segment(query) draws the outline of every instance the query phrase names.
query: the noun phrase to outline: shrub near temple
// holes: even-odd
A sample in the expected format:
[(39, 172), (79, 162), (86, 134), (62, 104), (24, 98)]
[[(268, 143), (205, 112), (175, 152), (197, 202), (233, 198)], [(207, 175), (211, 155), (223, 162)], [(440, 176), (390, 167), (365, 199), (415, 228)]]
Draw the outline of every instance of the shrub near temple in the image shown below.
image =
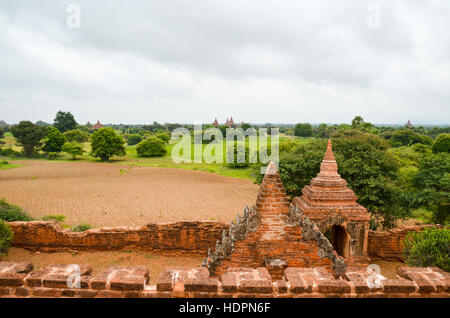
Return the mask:
[(20, 207), (7, 203), (4, 199), (0, 199), (0, 220), (3, 220), (8, 222), (19, 221), (30, 221), (33, 219), (25, 213), (24, 213)]
[(138, 144), (136, 150), (138, 155), (141, 156), (146, 157), (161, 156), (165, 155), (167, 151), (166, 148), (166, 143), (162, 140), (158, 138), (154, 137), (151, 137), (143, 141)]
[(92, 148), (92, 153), (94, 157), (99, 157), (103, 161), (108, 161), (111, 157), (115, 155), (120, 156), (124, 156), (126, 153), (124, 145), (125, 142), (121, 136), (117, 135), (113, 128), (108, 127), (106, 128), (102, 128), (93, 133), (91, 146)]
[(425, 230), (418, 232), (409, 232), (404, 243), (404, 249), (406, 256), (406, 263), (411, 266), (425, 267), (432, 266), (436, 266), (450, 273), (450, 228), (444, 228), (440, 229), (434, 228), (426, 228)]
[(11, 228), (9, 224), (2, 220), (0, 220), (0, 254), (7, 252), (11, 244), (13, 234)]

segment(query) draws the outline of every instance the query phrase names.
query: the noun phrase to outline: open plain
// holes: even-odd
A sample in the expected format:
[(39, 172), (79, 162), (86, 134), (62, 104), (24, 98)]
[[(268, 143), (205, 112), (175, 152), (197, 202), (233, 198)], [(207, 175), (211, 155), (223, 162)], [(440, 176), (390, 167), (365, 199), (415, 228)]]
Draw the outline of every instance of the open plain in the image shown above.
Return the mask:
[(56, 215), (61, 214), (66, 216), (65, 224), (71, 225), (87, 223), (95, 227), (125, 225), (129, 226), (160, 222), (173, 222), (183, 220), (214, 220), (226, 222), (232, 221), (237, 213), (241, 213), (243, 208), (254, 203), (259, 187), (249, 180), (226, 177), (207, 172), (182, 169), (131, 166), (103, 163), (24, 160), (15, 162), (21, 167), (0, 171), (0, 195), (9, 203), (19, 205), (32, 217), (38, 219), (46, 215)]

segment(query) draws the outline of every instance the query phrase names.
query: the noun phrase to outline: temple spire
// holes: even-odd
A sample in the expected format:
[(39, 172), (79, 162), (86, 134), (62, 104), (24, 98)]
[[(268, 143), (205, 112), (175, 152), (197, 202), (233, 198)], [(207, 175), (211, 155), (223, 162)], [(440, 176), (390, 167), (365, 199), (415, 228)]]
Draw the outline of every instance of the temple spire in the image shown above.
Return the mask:
[(324, 159), (322, 160), (331, 161), (335, 161), (335, 159), (332, 148), (332, 144), (331, 139), (329, 139), (327, 145), (326, 154), (325, 152)]

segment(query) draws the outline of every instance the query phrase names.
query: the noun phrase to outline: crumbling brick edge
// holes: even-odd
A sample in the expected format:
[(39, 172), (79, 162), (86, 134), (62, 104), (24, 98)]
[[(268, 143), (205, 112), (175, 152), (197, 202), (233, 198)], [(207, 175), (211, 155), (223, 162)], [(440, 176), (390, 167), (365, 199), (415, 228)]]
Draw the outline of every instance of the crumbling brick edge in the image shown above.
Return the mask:
[(227, 298), (251, 298), (255, 297), (268, 298), (327, 298), (331, 297), (346, 298), (450, 298), (450, 274), (435, 267), (399, 267), (396, 279), (384, 279), (375, 284), (370, 283), (370, 275), (365, 268), (348, 267), (343, 278), (336, 279), (324, 268), (299, 268), (289, 267), (285, 269), (282, 280), (273, 281), (266, 268), (230, 268), (218, 279), (210, 277), (207, 269), (203, 267), (191, 268), (170, 268), (164, 271), (153, 285), (149, 284), (149, 270), (142, 266), (112, 266), (93, 275), (90, 267), (85, 265), (76, 265), (56, 264), (34, 271), (31, 263), (0, 262), (0, 297), (28, 297), (37, 298), (41, 297), (110, 298), (208, 298), (212, 297)]

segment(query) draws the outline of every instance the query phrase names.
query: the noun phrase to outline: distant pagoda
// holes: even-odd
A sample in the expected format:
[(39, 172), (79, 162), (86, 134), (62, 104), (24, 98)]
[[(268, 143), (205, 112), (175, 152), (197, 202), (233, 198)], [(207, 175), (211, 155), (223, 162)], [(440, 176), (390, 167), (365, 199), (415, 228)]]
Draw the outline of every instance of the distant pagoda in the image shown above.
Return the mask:
[(94, 130), (97, 130), (103, 128), (104, 126), (100, 123), (99, 119), (96, 124), (92, 126), (93, 131)]
[(414, 127), (410, 121), (409, 118), (407, 122), (405, 125), (406, 128), (413, 128)]

